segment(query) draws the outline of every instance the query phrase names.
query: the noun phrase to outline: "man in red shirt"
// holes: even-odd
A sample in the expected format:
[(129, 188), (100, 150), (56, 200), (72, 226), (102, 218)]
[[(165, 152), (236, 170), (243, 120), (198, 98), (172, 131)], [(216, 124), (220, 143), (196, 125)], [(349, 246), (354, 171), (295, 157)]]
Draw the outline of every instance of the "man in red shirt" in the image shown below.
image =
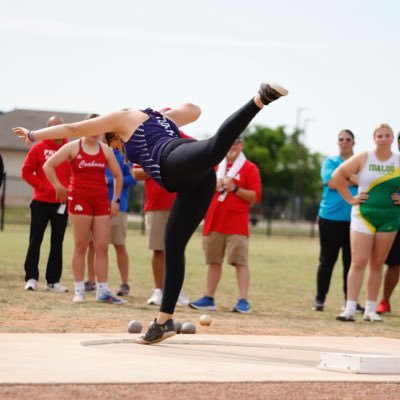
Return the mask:
[[(36, 290), (39, 277), (39, 261), (41, 245), (46, 228), (50, 221), (51, 228), (50, 251), (47, 264), (45, 290), (53, 292), (68, 292), (67, 288), (60, 283), (63, 265), (62, 252), (63, 241), (68, 218), (66, 206), (57, 199), (54, 188), (47, 179), (43, 169), (43, 164), (60, 148), (67, 142), (66, 138), (59, 140), (44, 140), (32, 145), (22, 166), (22, 178), (33, 187), (33, 199), (30, 205), (31, 213), (29, 244), (24, 265), (25, 271), (25, 290)], [(71, 172), (69, 163), (65, 162), (58, 167), (56, 171), (58, 178), (63, 185), (68, 188)], [(47, 127), (64, 123), (61, 117), (53, 116), (47, 121)]]
[(203, 246), (208, 267), (206, 296), (188, 304), (192, 308), (206, 310), (216, 310), (214, 296), (222, 274), (222, 263), (226, 251), (228, 263), (236, 267), (236, 274), (239, 292), (239, 297), (233, 311), (243, 313), (249, 313), (251, 308), (248, 298), (248, 292), (250, 277), (248, 263), (249, 213), (251, 204), (258, 202), (261, 196), (261, 181), (259, 171), (256, 165), (246, 159), (243, 153), (244, 139), (242, 134), (231, 147), (225, 159), (219, 164), (217, 174), (217, 185), (216, 192), (207, 213), (203, 230)]

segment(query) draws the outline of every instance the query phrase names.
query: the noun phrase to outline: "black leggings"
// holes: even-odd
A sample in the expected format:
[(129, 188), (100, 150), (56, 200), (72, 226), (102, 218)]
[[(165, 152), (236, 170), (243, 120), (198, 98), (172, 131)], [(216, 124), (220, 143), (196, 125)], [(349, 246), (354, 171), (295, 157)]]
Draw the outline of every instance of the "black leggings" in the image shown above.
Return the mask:
[(227, 119), (220, 127), (214, 136), (207, 140), (195, 141), (188, 139), (180, 139), (170, 142), (163, 151), (160, 163), (161, 176), (167, 189), (172, 192), (177, 192), (177, 196), (171, 210), (165, 233), (165, 266), (163, 296), (160, 311), (172, 315), (183, 284), (185, 271), (185, 265), (184, 254), (187, 243), (205, 215), (214, 194), (216, 185), (216, 176), (214, 168), (226, 155), (232, 144), (245, 129), (260, 110), (252, 99)]
[(319, 264), (317, 272), (317, 291), (316, 300), (324, 303), (329, 290), (332, 275), (334, 267), (338, 258), (340, 249), (342, 250), (343, 276), (343, 290), (346, 301), (347, 295), (347, 276), (350, 268), (351, 260), (350, 237), (350, 221), (337, 221), (325, 219), (320, 217), (318, 222), (319, 226), (320, 240), (320, 249)]

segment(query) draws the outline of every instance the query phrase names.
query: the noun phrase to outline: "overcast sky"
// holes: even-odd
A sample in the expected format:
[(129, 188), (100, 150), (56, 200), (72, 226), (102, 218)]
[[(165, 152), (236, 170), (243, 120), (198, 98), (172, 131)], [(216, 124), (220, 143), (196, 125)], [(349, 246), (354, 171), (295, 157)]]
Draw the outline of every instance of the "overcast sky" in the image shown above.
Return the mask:
[(396, 0), (214, 0), (191, 1), (171, 0), (70, 0), (66, 1), (28, 0), (13, 0), (2, 3), (0, 14), (0, 110), (9, 111), (15, 108), (104, 113), (126, 107), (134, 108), (175, 106), (187, 101), (195, 102), (202, 107), (203, 113), (199, 121), (185, 129), (187, 133), (200, 138), (213, 133), (224, 118), (252, 96), (262, 80), (278, 81), (289, 89), (290, 95), (266, 108), (253, 122), (273, 127), (285, 125), (289, 134), (297, 124), (305, 129), (304, 142), (314, 151), (330, 154), (336, 153), (336, 135), (342, 128), (354, 130), (357, 142), (356, 151), (372, 148), (372, 130), (381, 122), (388, 122), (397, 133), (400, 129), (400, 2)]

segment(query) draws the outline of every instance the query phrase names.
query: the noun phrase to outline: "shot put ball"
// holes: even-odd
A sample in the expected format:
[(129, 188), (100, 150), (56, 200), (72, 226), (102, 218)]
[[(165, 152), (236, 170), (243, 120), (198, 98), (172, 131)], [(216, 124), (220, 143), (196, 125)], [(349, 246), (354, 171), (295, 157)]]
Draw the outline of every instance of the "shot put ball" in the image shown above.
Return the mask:
[(182, 326), (181, 322), (178, 321), (174, 321), (174, 323), (177, 334), (180, 334), (182, 331)]
[(131, 333), (141, 333), (142, 329), (142, 324), (137, 320), (133, 320), (128, 323), (128, 332)]
[(182, 330), (180, 331), (184, 334), (192, 334), (196, 333), (196, 329), (195, 325), (189, 322), (187, 322), (182, 325)]
[(202, 326), (207, 326), (211, 325), (211, 317), (209, 315), (205, 314), (200, 317), (199, 321)]

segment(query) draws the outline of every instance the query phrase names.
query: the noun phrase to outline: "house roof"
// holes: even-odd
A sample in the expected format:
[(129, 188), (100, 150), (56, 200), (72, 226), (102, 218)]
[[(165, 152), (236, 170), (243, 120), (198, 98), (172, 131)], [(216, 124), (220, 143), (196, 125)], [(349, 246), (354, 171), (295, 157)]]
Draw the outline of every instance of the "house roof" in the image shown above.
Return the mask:
[(18, 139), (15, 135), (12, 130), (13, 127), (20, 126), (34, 130), (46, 127), (48, 118), (55, 115), (62, 117), (66, 123), (74, 122), (83, 120), (87, 113), (73, 113), (54, 111), (43, 111), (23, 109), (16, 109), (11, 111), (3, 113), (0, 113), (0, 150), (19, 150), (27, 153), (28, 149), (24, 141)]

